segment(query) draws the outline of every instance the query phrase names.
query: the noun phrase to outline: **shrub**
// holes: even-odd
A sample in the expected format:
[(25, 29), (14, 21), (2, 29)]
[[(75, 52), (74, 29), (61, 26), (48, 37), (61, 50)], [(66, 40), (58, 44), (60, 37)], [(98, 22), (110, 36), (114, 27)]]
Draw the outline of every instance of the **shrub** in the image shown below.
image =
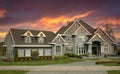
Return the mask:
[(18, 50), (16, 48), (14, 51), (14, 61), (17, 62), (18, 60)]
[(78, 55), (77, 58), (82, 59), (82, 55)]
[(76, 57), (78, 56), (74, 53), (66, 53), (63, 55), (70, 57)]
[(39, 59), (39, 55), (38, 57), (39, 54), (38, 51), (32, 51), (32, 56), (33, 60), (38, 60)]
[(105, 53), (104, 58), (107, 58), (107, 55)]

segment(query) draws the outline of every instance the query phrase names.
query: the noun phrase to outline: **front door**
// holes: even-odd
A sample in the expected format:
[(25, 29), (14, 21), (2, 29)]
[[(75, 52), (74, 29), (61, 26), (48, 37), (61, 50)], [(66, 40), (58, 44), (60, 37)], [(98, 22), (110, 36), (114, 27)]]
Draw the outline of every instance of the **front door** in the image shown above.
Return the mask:
[(100, 55), (101, 53), (100, 54), (101, 48), (101, 42), (97, 41), (94, 41), (92, 44), (92, 54), (95, 55)]
[(93, 55), (97, 55), (97, 47), (92, 47), (92, 53)]

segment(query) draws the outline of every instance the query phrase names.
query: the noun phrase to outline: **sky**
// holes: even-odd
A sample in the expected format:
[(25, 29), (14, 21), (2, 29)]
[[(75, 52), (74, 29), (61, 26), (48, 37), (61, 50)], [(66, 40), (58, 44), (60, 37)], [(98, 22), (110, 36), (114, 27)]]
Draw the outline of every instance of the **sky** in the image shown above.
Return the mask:
[(75, 21), (82, 20), (90, 25), (95, 28), (100, 27), (103, 29), (104, 29), (105, 24), (108, 24), (113, 28), (114, 34), (116, 38), (120, 38), (120, 0), (0, 0), (0, 41), (4, 41), (4, 38), (6, 34), (9, 30), (11, 28), (29, 29), (42, 30), (47, 30), (55, 32), (61, 28), (62, 26), (66, 25), (68, 21)]

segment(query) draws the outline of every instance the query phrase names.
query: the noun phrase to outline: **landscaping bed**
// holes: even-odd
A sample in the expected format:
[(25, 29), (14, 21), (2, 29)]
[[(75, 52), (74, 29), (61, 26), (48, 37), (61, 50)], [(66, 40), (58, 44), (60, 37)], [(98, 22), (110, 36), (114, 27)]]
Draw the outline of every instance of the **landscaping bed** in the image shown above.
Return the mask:
[(53, 59), (49, 60), (37, 60), (25, 61), (11, 62), (0, 60), (0, 66), (39, 66), (43, 65), (56, 64), (64, 64), (69, 63), (83, 61), (81, 59), (77, 59), (76, 57), (76, 59), (66, 58), (60, 58), (62, 59), (57, 59), (51, 60)]
[(110, 70), (112, 71), (108, 71), (107, 70), (108, 74), (120, 74), (120, 70)]
[(111, 60), (98, 60), (97, 59), (96, 64), (102, 64), (106, 66), (120, 66), (120, 60), (113, 60), (109, 59)]

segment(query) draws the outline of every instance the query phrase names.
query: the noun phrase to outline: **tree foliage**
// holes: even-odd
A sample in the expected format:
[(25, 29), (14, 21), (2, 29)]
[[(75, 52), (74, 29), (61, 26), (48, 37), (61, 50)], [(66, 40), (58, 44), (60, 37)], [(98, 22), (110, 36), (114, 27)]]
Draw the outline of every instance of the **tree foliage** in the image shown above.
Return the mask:
[(14, 61), (17, 62), (18, 60), (18, 50), (16, 48), (14, 51)]

